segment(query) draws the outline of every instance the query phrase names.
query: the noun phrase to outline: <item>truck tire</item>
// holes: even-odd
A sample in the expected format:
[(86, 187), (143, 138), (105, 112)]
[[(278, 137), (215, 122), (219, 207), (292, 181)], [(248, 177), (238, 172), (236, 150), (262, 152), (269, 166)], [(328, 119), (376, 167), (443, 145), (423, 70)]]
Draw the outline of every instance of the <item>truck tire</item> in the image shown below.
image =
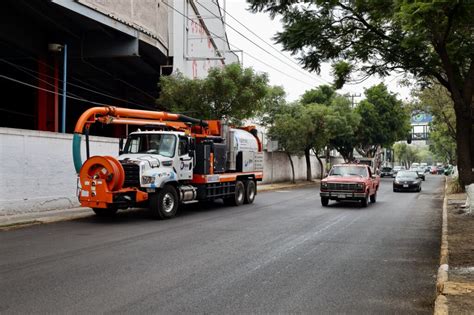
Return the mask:
[(377, 192), (374, 193), (374, 194), (370, 196), (370, 202), (372, 203), (376, 203)]
[(361, 199), (361, 206), (363, 207), (367, 207), (368, 205), (369, 199), (368, 194), (364, 197), (366, 198)]
[(329, 198), (325, 197), (321, 197), (321, 202), (322, 206), (327, 207), (329, 203)]
[(255, 181), (253, 180), (248, 180), (245, 186), (245, 196), (244, 203), (247, 204), (252, 204), (254, 201), (256, 195), (256, 191), (257, 187)]
[(111, 217), (115, 215), (118, 210), (118, 208), (92, 208), (96, 215), (100, 217)]
[(235, 206), (239, 206), (243, 204), (245, 199), (245, 187), (242, 181), (236, 181), (235, 190), (235, 191), (234, 195), (230, 196), (231, 197), (224, 198), (224, 202), (226, 205)]
[(178, 195), (176, 189), (170, 185), (166, 185), (156, 193), (150, 195), (149, 200), (149, 206), (152, 216), (157, 219), (167, 219), (171, 218), (175, 216), (177, 212), (179, 200)]

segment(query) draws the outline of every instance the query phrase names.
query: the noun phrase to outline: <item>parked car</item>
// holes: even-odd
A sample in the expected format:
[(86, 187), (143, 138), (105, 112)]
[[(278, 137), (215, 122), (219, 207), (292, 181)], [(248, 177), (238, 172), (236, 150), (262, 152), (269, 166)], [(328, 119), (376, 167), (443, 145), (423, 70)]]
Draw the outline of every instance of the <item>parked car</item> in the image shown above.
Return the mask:
[(393, 169), (393, 176), (395, 177), (400, 170), (405, 170), (405, 167), (403, 166), (395, 166)]
[(437, 174), (440, 175), (444, 174), (444, 166), (437, 166)]
[(431, 170), (432, 166), (431, 165), (427, 165), (425, 168), (425, 173), (431, 173)]
[(453, 172), (453, 167), (452, 165), (448, 165), (444, 170), (444, 175), (448, 176), (452, 174)]
[(385, 177), (385, 176), (389, 177), (393, 177), (394, 173), (393, 169), (390, 167), (382, 167), (380, 174), (381, 177)]
[(430, 170), (430, 174), (437, 174), (438, 172), (438, 171), (436, 166), (432, 166)]
[(405, 191), (413, 191), (420, 192), (421, 190), (421, 186), (422, 180), (418, 177), (418, 173), (415, 171), (399, 171), (393, 182), (393, 190), (394, 192)]

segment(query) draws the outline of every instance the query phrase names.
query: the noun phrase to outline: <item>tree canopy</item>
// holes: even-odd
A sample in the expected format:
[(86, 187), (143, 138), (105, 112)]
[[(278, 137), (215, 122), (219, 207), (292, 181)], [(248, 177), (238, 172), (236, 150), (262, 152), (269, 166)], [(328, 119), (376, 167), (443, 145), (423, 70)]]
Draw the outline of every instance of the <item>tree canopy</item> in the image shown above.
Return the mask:
[(163, 76), (160, 80), (160, 97), (157, 102), (171, 112), (176, 112), (185, 113), (203, 119), (215, 119), (228, 118), (236, 120), (240, 120), (252, 117), (264, 108), (265, 102), (271, 99), (269, 92), (276, 93), (268, 85), (268, 79), (266, 74), (256, 74), (252, 68), (242, 68), (239, 64), (235, 63), (222, 68), (212, 68), (209, 72), (207, 77), (202, 79), (190, 79), (181, 74), (167, 76)]
[[(375, 74), (384, 76), (393, 71), (400, 71), (410, 73), (417, 79), (424, 81), (434, 78), (449, 91), (454, 104), (457, 122), (456, 136), (461, 183), (471, 183), (471, 146), (474, 154), (471, 116), (474, 86), (474, 25), (471, 20), (474, 15), (474, 5), (469, 1), (422, 1), (400, 0), (393, 1), (379, 0), (370, 1), (258, 0), (248, 0), (251, 10), (269, 12), (271, 16), (282, 15), (283, 30), (275, 35), (275, 39), (287, 50), (299, 56), (302, 63), (307, 69), (320, 72), (322, 62), (334, 62), (333, 73), (337, 75), (336, 86), (341, 86), (348, 77), (351, 70), (360, 71), (368, 76)], [(341, 62), (347, 63), (337, 66)]]
[(388, 91), (385, 85), (381, 84), (373, 86), (365, 91), (366, 98), (357, 105), (356, 111), (362, 119), (357, 130), (357, 149), (362, 155), (373, 157), (378, 146), (388, 148), (392, 146), (395, 141), (406, 139), (407, 134), (410, 132), (410, 124), (408, 112), (403, 106), (402, 102), (396, 98), (396, 96)]
[(430, 133), (429, 137), (430, 143), (430, 149), (436, 156), (440, 160), (454, 164), (456, 160), (456, 121), (453, 102), (449, 95), (448, 90), (439, 84), (434, 83), (427, 87), (415, 92), (414, 95), (418, 98), (418, 102), (414, 106), (415, 110), (423, 111), (432, 115), (433, 116), (433, 120), (430, 125)]

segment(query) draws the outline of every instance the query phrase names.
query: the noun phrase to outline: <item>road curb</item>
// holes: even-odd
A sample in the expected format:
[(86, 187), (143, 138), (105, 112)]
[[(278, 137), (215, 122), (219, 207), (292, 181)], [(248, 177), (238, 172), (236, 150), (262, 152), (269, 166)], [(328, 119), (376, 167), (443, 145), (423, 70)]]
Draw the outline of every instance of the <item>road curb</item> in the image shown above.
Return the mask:
[(311, 182), (307, 182), (292, 184), (291, 183), (285, 184), (276, 184), (276, 186), (272, 187), (264, 187), (268, 185), (263, 185), (259, 187), (258, 188), (258, 193), (262, 192), (279, 190), (284, 189), (293, 189), (310, 186), (317, 186), (319, 183), (319, 181), (315, 181)]
[(90, 217), (94, 215), (93, 213), (88, 211), (85, 213), (83, 209), (79, 208), (78, 212), (72, 212), (71, 209), (64, 209), (65, 213), (61, 214), (53, 215), (46, 215), (42, 217), (30, 218), (26, 217), (23, 219), (18, 219), (11, 222), (7, 221), (3, 222), (0, 222), (0, 231), (7, 231), (27, 227), (35, 225), (45, 224), (58, 222), (75, 220)]
[(448, 279), (449, 264), (448, 263), (449, 254), (448, 245), (448, 227), (447, 204), (447, 179), (446, 177), (445, 184), (443, 205), (442, 218), (442, 233), (441, 238), (440, 261), (440, 265), (438, 269), (436, 285), (436, 294), (437, 296), (435, 301), (434, 314), (439, 315), (448, 314), (448, 305), (446, 296), (443, 293), (444, 286)]

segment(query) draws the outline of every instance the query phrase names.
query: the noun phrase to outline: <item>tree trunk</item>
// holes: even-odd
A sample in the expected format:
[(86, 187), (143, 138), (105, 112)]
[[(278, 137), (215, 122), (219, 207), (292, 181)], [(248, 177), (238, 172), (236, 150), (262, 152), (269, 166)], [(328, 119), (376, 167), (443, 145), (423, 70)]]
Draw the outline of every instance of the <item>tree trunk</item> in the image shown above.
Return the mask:
[(291, 167), (292, 173), (292, 182), (294, 185), (295, 181), (295, 175), (294, 166), (291, 156), (291, 154), (287, 152), (287, 155), (289, 159)]
[(320, 171), (321, 169), (320, 175), (320, 179), (323, 179), (324, 175), (324, 169), (322, 161), (320, 157), (318, 157), (320, 156), (316, 154), (316, 157), (320, 165)]
[[(463, 188), (465, 185), (469, 185), (472, 181), (471, 160), (471, 142), (472, 124), (470, 115), (465, 115), (460, 111), (456, 110), (456, 125), (457, 163), (459, 174), (459, 180)], [(460, 108), (455, 104), (455, 108)]]
[(304, 151), (305, 158), (306, 162), (307, 172), (307, 181), (312, 181), (312, 172), (311, 167), (310, 152), (310, 148), (306, 148)]

